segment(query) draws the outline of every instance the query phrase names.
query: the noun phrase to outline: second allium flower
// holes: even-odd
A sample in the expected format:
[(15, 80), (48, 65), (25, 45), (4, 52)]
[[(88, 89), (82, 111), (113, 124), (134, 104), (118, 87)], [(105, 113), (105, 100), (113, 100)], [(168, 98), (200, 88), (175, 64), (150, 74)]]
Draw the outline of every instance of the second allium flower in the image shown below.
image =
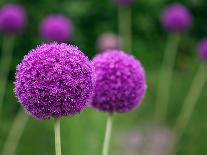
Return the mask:
[(92, 107), (101, 111), (111, 113), (117, 112), (119, 113), (124, 112), (128, 112), (138, 107), (140, 103), (144, 96), (146, 90), (146, 86), (144, 70), (139, 61), (132, 56), (126, 54), (121, 51), (115, 50), (110, 50), (112, 51), (107, 51), (103, 54), (101, 54), (95, 57), (92, 62), (95, 68), (96, 77), (96, 81), (95, 94), (93, 100)]

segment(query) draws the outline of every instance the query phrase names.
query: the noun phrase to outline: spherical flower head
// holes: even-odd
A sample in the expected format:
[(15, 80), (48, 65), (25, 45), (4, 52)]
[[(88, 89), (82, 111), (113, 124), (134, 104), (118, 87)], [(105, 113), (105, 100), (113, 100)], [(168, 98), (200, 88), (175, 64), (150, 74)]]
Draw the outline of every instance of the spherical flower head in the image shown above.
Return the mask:
[(70, 20), (63, 16), (59, 15), (52, 15), (45, 18), (40, 25), (40, 33), (41, 37), (45, 39), (46, 40), (51, 41), (64, 42), (68, 40), (69, 39), (71, 39), (72, 35), (73, 28), (72, 26), (72, 22)]
[(197, 49), (197, 51), (201, 59), (206, 61), (207, 59), (207, 38), (205, 38), (198, 44)]
[(114, 3), (120, 6), (122, 6), (127, 7), (132, 5), (135, 1), (136, 0), (113, 0)]
[(97, 56), (92, 60), (92, 64), (94, 65), (95, 69), (96, 79), (96, 83), (93, 100), (91, 106), (97, 110), (110, 113), (110, 114), (115, 112), (119, 113), (128, 112), (133, 110), (139, 106), (141, 101), (143, 98), (146, 90), (146, 86), (144, 70), (139, 61), (132, 56), (128, 55), (121, 51), (115, 50), (111, 50)]
[(54, 118), (59, 118), (63, 116), (75, 115), (77, 113), (81, 112), (90, 100), (91, 100), (93, 93), (95, 81), (94, 78), (94, 69), (87, 57), (76, 47), (65, 44), (61, 44), (53, 43), (51, 44), (44, 44), (30, 51), (28, 55), (25, 56), (21, 64), (17, 68), (15, 86), (15, 92), (18, 99), (21, 104), (27, 113), (37, 119), (42, 120), (53, 117)]
[(184, 31), (188, 30), (192, 23), (192, 17), (190, 11), (184, 6), (180, 4), (173, 4), (169, 6), (164, 10), (164, 11), (162, 15), (162, 23), (165, 29), (171, 32), (176, 33), (184, 32)]
[(102, 34), (98, 39), (97, 44), (97, 49), (101, 52), (106, 51), (104, 50), (115, 49), (120, 49), (120, 43), (121, 45), (119, 37), (116, 34), (112, 33), (106, 33)]
[(13, 4), (8, 4), (10, 5), (6, 5), (0, 9), (0, 31), (6, 34), (13, 34), (11, 35), (18, 33), (22, 31), (26, 24), (26, 15), (24, 9), (20, 6)]

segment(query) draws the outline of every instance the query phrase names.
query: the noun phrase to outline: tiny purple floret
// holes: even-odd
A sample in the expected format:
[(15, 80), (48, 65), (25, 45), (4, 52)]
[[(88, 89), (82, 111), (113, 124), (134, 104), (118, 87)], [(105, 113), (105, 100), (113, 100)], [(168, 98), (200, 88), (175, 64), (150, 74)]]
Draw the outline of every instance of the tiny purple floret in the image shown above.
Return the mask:
[(201, 59), (206, 61), (207, 59), (207, 38), (204, 38), (198, 45), (197, 47), (197, 51), (199, 55), (199, 56)]
[(162, 15), (162, 23), (165, 29), (170, 32), (178, 33), (183, 32), (189, 29), (189, 28), (192, 24), (192, 17), (190, 11), (184, 6), (180, 4), (173, 4), (169, 6), (168, 6), (164, 11)]
[(18, 100), (28, 114), (39, 120), (47, 119), (52, 117), (55, 118), (61, 118), (59, 117), (74, 115), (81, 112), (92, 98), (94, 87), (95, 82), (94, 75), (94, 68), (91, 64), (87, 57), (76, 47), (70, 45), (64, 44), (50, 43), (52, 44), (44, 44), (30, 51), (28, 55), (25, 56), (22, 62), (18, 65), (16, 75), (15, 88), (15, 92)]
[(69, 19), (61, 15), (50, 15), (44, 19), (40, 25), (40, 34), (43, 39), (50, 41), (65, 42), (70, 39), (71, 39), (72, 35), (73, 28), (72, 23)]
[(122, 6), (127, 7), (132, 5), (133, 3), (134, 5), (135, 0), (113, 0), (114, 3), (120, 6)]
[(95, 67), (96, 81), (96, 85), (94, 93), (93, 101), (91, 106), (96, 109), (100, 111), (111, 113), (117, 112), (118, 113), (128, 112), (133, 110), (139, 106), (145, 94), (146, 88), (145, 75), (144, 70), (139, 61), (132, 56), (128, 55), (121, 51), (115, 50), (110, 50), (98, 55), (93, 59), (92, 63)]
[(97, 43), (97, 50), (98, 48), (99, 52), (102, 52), (108, 50), (116, 49), (120, 49), (121, 44), (120, 41), (119, 37), (116, 34), (112, 33), (105, 33), (103, 34), (98, 38)]
[(0, 9), (0, 31), (6, 34), (13, 35), (22, 31), (26, 24), (26, 15), (24, 10), (21, 6), (14, 4), (10, 4), (6, 5)]

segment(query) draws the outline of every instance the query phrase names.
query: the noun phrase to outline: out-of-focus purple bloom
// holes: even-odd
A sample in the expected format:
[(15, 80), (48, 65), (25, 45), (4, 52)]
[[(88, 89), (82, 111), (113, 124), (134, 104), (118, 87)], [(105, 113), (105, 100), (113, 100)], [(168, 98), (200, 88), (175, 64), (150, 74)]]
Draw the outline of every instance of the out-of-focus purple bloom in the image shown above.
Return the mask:
[(144, 96), (146, 90), (146, 86), (144, 70), (141, 65), (139, 61), (132, 56), (128, 55), (121, 51), (115, 50), (109, 50), (95, 57), (92, 62), (95, 68), (96, 77), (96, 81), (95, 94), (93, 99), (92, 106), (96, 109), (105, 112), (111, 113), (116, 112), (120, 113), (124, 112), (128, 112), (136, 108), (137, 108)]
[(36, 119), (43, 120), (51, 117), (58, 118), (64, 116), (73, 115), (82, 111), (91, 98), (93, 94), (94, 86), (95, 82), (94, 75), (94, 69), (87, 57), (76, 47), (65, 44), (61, 44), (54, 43), (50, 44), (44, 44), (29, 52), (29, 54), (25, 56), (21, 64), (17, 67), (15, 87), (15, 92), (18, 99), (21, 104), (28, 114), (36, 118)]
[(165, 155), (169, 154), (169, 153), (173, 147), (175, 138), (173, 133), (167, 128), (163, 127), (151, 126), (146, 126), (141, 130), (139, 130), (125, 131), (121, 133), (117, 134), (116, 138), (118, 150), (117, 153), (115, 152), (114, 154), (120, 154), (135, 155), (139, 154), (154, 155)]
[(40, 34), (42, 37), (43, 38), (49, 41), (65, 42), (66, 41), (72, 37), (72, 30), (73, 32), (72, 22), (70, 20), (63, 16), (59, 15), (52, 15), (45, 18), (40, 25)]
[(180, 32), (184, 32), (184, 31), (188, 30), (192, 23), (192, 17), (190, 11), (184, 6), (180, 4), (173, 4), (169, 6), (164, 10), (164, 11), (162, 15), (162, 23), (163, 25), (166, 29), (167, 30), (171, 32), (176, 32), (176, 33)]
[(135, 131), (135, 130), (133, 131), (128, 131), (122, 132), (122, 133), (117, 135), (117, 140), (118, 146), (116, 146), (120, 149), (117, 149), (117, 154), (121, 154), (134, 155), (139, 153), (140, 155), (144, 144), (143, 145), (144, 140), (143, 142), (144, 139), (143, 135), (141, 135), (140, 131)]
[(161, 127), (157, 127), (155, 128), (151, 128), (153, 129), (149, 130), (147, 135), (146, 136), (147, 140), (146, 138), (145, 150), (145, 153), (143, 154), (154, 155), (164, 155), (169, 154), (170, 150), (171, 150), (173, 145), (174, 145), (174, 136), (170, 130), (166, 128)]
[(128, 6), (132, 5), (135, 1), (136, 0), (113, 0), (114, 3), (121, 6)]
[(9, 4), (7, 5), (6, 5), (0, 9), (0, 31), (6, 34), (12, 35), (18, 33), (22, 31), (26, 24), (26, 15), (24, 10), (21, 6), (13, 4)]
[(100, 52), (111, 49), (120, 49), (120, 40), (118, 36), (116, 34), (112, 33), (105, 33), (101, 35), (98, 39), (97, 44), (97, 48)]
[(201, 59), (206, 60), (207, 60), (207, 38), (204, 38), (198, 45), (197, 50), (199, 55)]

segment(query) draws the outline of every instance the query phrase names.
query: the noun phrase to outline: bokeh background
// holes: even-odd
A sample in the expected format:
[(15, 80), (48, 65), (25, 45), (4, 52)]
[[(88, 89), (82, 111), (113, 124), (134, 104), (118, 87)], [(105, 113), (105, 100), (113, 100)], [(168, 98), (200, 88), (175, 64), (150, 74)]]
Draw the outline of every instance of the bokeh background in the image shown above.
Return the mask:
[[(135, 155), (140, 154), (147, 155), (156, 154), (155, 151), (161, 151), (160, 155), (164, 154), (165, 149), (173, 146), (173, 134), (170, 130), (174, 124), (190, 85), (200, 63), (196, 53), (196, 47), (199, 40), (207, 35), (207, 2), (204, 0), (176, 0), (190, 9), (193, 16), (193, 24), (190, 30), (182, 36), (174, 69), (173, 82), (169, 107), (168, 109), (167, 120), (164, 124), (157, 124), (153, 122), (153, 118), (155, 110), (155, 102), (158, 77), (160, 67), (162, 60), (168, 34), (163, 28), (160, 23), (160, 15), (163, 9), (169, 4), (177, 1), (173, 0), (137, 0), (132, 7), (132, 16), (133, 48), (132, 46), (133, 55), (139, 59), (145, 68), (148, 87), (146, 96), (140, 108), (130, 113), (125, 114), (115, 115), (110, 154), (117, 155)], [(16, 38), (12, 64), (9, 74), (9, 79), (3, 104), (3, 123), (0, 124), (1, 131), (0, 138), (0, 151), (6, 139), (12, 123), (21, 107), (17, 101), (13, 92), (14, 85), (13, 84), (16, 66), (22, 59), (25, 54), (31, 49), (44, 42), (39, 35), (38, 28), (40, 22), (45, 16), (56, 13), (64, 15), (72, 20), (74, 27), (73, 39), (68, 43), (77, 45), (85, 54), (91, 58), (98, 53), (96, 46), (97, 39), (103, 32), (111, 32), (118, 33), (117, 6), (112, 4), (110, 0), (77, 0), (73, 1), (69, 0), (0, 0), (0, 6), (9, 3), (16, 3), (21, 5), (25, 8), (28, 18), (27, 26), (24, 32)], [(96, 155), (101, 154), (102, 145), (104, 137), (106, 118), (105, 114), (99, 113), (88, 108), (84, 112), (79, 115), (72, 117), (63, 119), (61, 123), (62, 151), (64, 155), (68, 154), (75, 155)], [(184, 134), (175, 148), (177, 155), (184, 155), (207, 154), (206, 142), (207, 136), (207, 130), (206, 115), (207, 107), (206, 100), (207, 84), (200, 97), (190, 122), (187, 127)], [(16, 155), (49, 155), (54, 154), (54, 143), (53, 120), (43, 121), (37, 121), (30, 117), (23, 133), (16, 151)], [(4, 36), (0, 33), (0, 47)], [(154, 152), (150, 154), (150, 149)]]

